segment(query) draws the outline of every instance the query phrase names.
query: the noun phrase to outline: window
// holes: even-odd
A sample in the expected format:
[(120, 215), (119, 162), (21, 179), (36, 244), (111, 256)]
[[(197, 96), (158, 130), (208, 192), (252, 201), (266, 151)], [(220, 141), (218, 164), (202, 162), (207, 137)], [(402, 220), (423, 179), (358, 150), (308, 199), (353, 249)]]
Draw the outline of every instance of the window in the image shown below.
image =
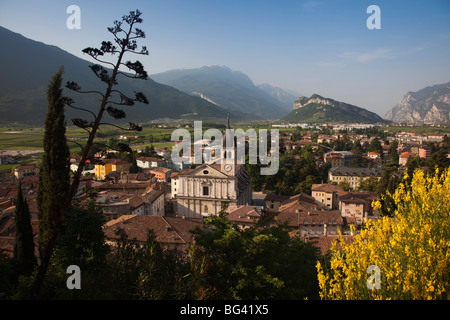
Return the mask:
[(203, 194), (204, 196), (208, 196), (209, 194), (209, 187), (205, 186), (203, 186)]

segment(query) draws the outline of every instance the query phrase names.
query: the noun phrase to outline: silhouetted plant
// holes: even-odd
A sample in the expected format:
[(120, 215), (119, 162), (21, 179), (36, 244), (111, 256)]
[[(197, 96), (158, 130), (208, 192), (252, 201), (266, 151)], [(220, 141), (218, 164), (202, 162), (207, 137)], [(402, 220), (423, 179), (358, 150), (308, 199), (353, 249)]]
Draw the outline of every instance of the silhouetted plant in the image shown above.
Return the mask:
[[(82, 154), (78, 169), (75, 173), (67, 195), (63, 201), (59, 214), (58, 224), (52, 233), (45, 251), (42, 256), (37, 275), (33, 284), (32, 293), (36, 298), (43, 283), (48, 267), (49, 262), (66, 215), (71, 206), (72, 200), (77, 191), (81, 176), (86, 160), (93, 160), (88, 157), (98, 130), (101, 125), (112, 125), (124, 130), (141, 131), (142, 127), (134, 123), (130, 122), (128, 127), (122, 127), (114, 124), (101, 122), (105, 111), (115, 119), (122, 119), (126, 117), (126, 113), (117, 107), (124, 106), (132, 106), (136, 102), (149, 104), (148, 100), (142, 92), (134, 92), (134, 98), (129, 97), (115, 88), (118, 84), (117, 80), (118, 74), (135, 79), (148, 79), (148, 75), (140, 61), (131, 62), (131, 61), (122, 62), (126, 53), (148, 55), (148, 49), (143, 45), (139, 51), (136, 39), (145, 38), (145, 33), (134, 26), (143, 22), (140, 10), (130, 11), (128, 15), (124, 15), (120, 21), (116, 20), (113, 27), (109, 27), (108, 31), (113, 35), (115, 44), (110, 41), (102, 41), (100, 48), (88, 47), (81, 51), (90, 56), (99, 63), (111, 66), (112, 70), (106, 68), (99, 64), (94, 64), (90, 66), (94, 74), (103, 82), (108, 85), (104, 93), (96, 90), (83, 90), (79, 84), (73, 81), (69, 81), (65, 84), (68, 89), (78, 93), (100, 95), (101, 102), (96, 113), (83, 107), (75, 106), (75, 101), (67, 97), (63, 98), (64, 103), (70, 107), (90, 114), (91, 119), (76, 118), (72, 119), (72, 123), (88, 132), (88, 138), (86, 143), (82, 148)], [(117, 60), (113, 63), (100, 59), (106, 54), (117, 55)], [(121, 144), (120, 149), (125, 151), (132, 152), (128, 145)], [(120, 70), (121, 67), (125, 67), (134, 72), (134, 74), (126, 73)]]

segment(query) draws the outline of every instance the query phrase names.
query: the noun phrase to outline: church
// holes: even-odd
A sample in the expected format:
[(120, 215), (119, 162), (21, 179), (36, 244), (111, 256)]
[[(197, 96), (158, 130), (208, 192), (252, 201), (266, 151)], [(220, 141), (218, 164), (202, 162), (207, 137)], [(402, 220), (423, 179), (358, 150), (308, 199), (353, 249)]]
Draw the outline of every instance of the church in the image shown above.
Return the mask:
[[(244, 205), (252, 203), (252, 187), (249, 175), (245, 168), (245, 165), (237, 162), (237, 146), (236, 139), (230, 131), (226, 130), (221, 157), (214, 161), (202, 164), (193, 169), (184, 170), (177, 175), (177, 184), (178, 190), (176, 190), (178, 217), (197, 218), (218, 214), (221, 209), (222, 203), (225, 202), (230, 206), (235, 205)], [(233, 139), (233, 143), (226, 144), (229, 139)], [(229, 118), (228, 119), (228, 129), (230, 129)]]

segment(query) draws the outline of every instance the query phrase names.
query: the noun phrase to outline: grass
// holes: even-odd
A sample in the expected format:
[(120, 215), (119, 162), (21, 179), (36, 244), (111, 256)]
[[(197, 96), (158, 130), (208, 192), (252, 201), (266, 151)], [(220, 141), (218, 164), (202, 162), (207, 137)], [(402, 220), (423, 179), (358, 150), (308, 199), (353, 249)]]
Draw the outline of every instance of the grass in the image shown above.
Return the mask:
[[(139, 141), (124, 141), (132, 144), (132, 150), (142, 149), (153, 144), (154, 148), (161, 148), (174, 146), (171, 140), (171, 135), (174, 130), (178, 128), (177, 124), (167, 125), (167, 127), (159, 127), (155, 124), (144, 124), (142, 132), (135, 132), (123, 131), (113, 127), (103, 126), (98, 132), (96, 141), (106, 143), (112, 136), (117, 138), (121, 135), (136, 135), (140, 137)], [(0, 126), (0, 149), (7, 150), (42, 150), (42, 143), (44, 135), (43, 127), (39, 128), (21, 125)], [(450, 134), (450, 127), (432, 127), (428, 126), (412, 127), (401, 127), (389, 126), (384, 129), (394, 133), (403, 131), (421, 133)], [(72, 126), (67, 129), (67, 134), (68, 141), (75, 141), (83, 146), (88, 135), (86, 131), (77, 127)], [(250, 127), (257, 129), (268, 129), (269, 132), (272, 128), (270, 122), (241, 122), (232, 124), (232, 129), (241, 128), (245, 131)], [(225, 124), (217, 123), (204, 123), (202, 126), (203, 131), (209, 128), (216, 128), (223, 130)], [(179, 125), (179, 128), (187, 129), (188, 131), (193, 132), (193, 122)], [(71, 152), (79, 151), (79, 146), (74, 143), (68, 142)], [(295, 131), (295, 128), (284, 128), (280, 131)], [(189, 124), (189, 128), (185, 128), (185, 124)], [(133, 145), (135, 142), (143, 143)]]
[(387, 126), (385, 129), (395, 133), (402, 132), (412, 132), (420, 134), (450, 134), (450, 127), (442, 127), (420, 126)]

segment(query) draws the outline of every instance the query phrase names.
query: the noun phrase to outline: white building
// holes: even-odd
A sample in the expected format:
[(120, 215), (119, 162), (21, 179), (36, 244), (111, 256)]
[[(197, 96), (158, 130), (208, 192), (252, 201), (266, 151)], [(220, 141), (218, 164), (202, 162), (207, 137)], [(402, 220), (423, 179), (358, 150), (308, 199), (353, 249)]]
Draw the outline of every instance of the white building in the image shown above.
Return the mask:
[(159, 158), (153, 157), (137, 157), (136, 160), (137, 166), (141, 168), (161, 167), (163, 167), (165, 163), (165, 161), (164, 160)]
[(178, 216), (184, 216), (188, 218), (196, 218), (213, 214), (218, 214), (221, 210), (223, 201), (233, 206), (251, 204), (252, 198), (252, 191), (250, 177), (246, 170), (244, 165), (237, 163), (236, 154), (236, 142), (230, 149), (226, 145), (226, 141), (232, 137), (226, 135), (223, 144), (222, 157), (211, 163), (205, 163), (194, 169), (184, 171), (178, 174), (172, 190), (172, 196), (176, 195)]

